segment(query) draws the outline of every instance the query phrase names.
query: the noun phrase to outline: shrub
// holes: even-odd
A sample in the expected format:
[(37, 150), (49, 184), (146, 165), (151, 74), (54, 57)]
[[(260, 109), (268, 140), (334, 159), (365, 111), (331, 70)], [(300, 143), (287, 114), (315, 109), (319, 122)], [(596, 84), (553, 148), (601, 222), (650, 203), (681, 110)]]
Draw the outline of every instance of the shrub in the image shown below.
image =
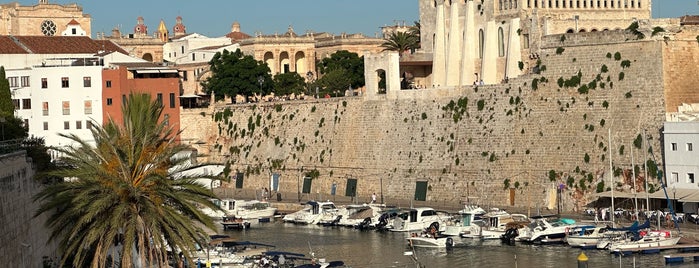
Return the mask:
[(620, 52), (616, 52), (614, 55), (614, 59), (617, 61), (621, 60), (621, 56)]
[(556, 50), (556, 54), (559, 55), (560, 55), (566, 50), (562, 47), (558, 47)]

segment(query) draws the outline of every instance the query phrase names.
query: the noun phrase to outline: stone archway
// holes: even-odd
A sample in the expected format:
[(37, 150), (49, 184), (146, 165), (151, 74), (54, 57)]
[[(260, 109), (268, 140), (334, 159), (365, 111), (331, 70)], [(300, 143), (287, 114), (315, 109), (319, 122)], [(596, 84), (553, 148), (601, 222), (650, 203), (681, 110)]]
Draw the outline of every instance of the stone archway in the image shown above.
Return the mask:
[(263, 62), (265, 62), (268, 66), (269, 67), (272, 74), (278, 73), (277, 72), (277, 66), (275, 63), (275, 61), (274, 56), (272, 52), (265, 52), (263, 58)]
[(280, 63), (280, 68), (278, 73), (286, 73), (291, 71), (291, 68), (289, 54), (289, 53), (285, 51), (280, 53), (279, 61)]
[(400, 91), (400, 81), (399, 58), (398, 53), (385, 51), (380, 53), (365, 55), (365, 69), (364, 73), (365, 77), (366, 90), (365, 94), (367, 98), (377, 98), (380, 96), (386, 96), (389, 98), (396, 98)]
[(145, 61), (153, 62), (153, 55), (150, 53), (145, 53), (144, 55), (143, 53), (142, 59), (147, 60)]
[(307, 60), (304, 51), (300, 51), (295, 54), (295, 70), (298, 74), (303, 76), (309, 69), (307, 62)]

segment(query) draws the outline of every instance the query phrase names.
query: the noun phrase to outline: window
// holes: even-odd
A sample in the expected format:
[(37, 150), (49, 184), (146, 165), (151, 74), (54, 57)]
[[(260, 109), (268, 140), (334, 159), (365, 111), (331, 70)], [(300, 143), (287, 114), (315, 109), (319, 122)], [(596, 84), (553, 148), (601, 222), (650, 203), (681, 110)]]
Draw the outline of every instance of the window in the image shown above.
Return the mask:
[(76, 129), (82, 129), (82, 121), (76, 121)]
[(677, 151), (677, 143), (671, 143), (671, 150), (673, 151)]
[(62, 103), (62, 107), (63, 115), (70, 115), (70, 102), (68, 101), (63, 101)]
[(92, 121), (88, 120), (86, 122), (86, 129), (92, 129)]
[(157, 93), (157, 99), (158, 105), (159, 103), (162, 107), (163, 103), (163, 97), (162, 93)]
[(673, 172), (672, 174), (671, 172), (671, 182), (678, 183), (679, 181), (679, 177), (677, 172)]
[(22, 99), (22, 109), (28, 110), (26, 109), (31, 109), (31, 99)]
[(71, 31), (73, 35), (76, 35), (77, 33), (77, 29), (73, 28), (72, 27)]
[(30, 81), (29, 76), (22, 76), (21, 79), (21, 87), (29, 87), (30, 85)]
[(504, 33), (502, 28), (500, 26), (498, 29), (498, 47), (499, 57), (504, 57), (505, 55), (504, 37)]
[(183, 46), (181, 46), (181, 53), (185, 54), (183, 53), (185, 53), (185, 47)]
[(194, 52), (192, 55), (192, 61), (195, 61), (196, 59), (196, 55)]
[(164, 114), (163, 119), (164, 125), (169, 126), (169, 114)]
[(692, 183), (691, 184), (695, 183), (694, 174), (695, 173), (688, 173), (687, 175), (688, 183)]
[(91, 87), (91, 77), (83, 77), (83, 83), (84, 87)]
[(43, 130), (48, 130), (48, 122), (43, 122)]
[(88, 100), (84, 101), (84, 112), (87, 116), (88, 115), (92, 114), (92, 101)]
[(122, 95), (122, 104), (125, 104), (127, 99), (126, 95)]
[(183, 71), (182, 75), (183, 81), (187, 81), (188, 80), (188, 76), (187, 71)]
[(64, 129), (67, 130), (69, 129), (70, 123), (69, 121), (64, 121)]
[(29, 119), (24, 119), (24, 123), (23, 127), (26, 129), (30, 128), (29, 127)]
[(687, 143), (686, 146), (687, 151), (693, 151), (693, 144), (691, 143)]
[(482, 29), (480, 29), (479, 32), (479, 58), (483, 58), (484, 50), (484, 33)]
[(19, 87), (19, 82), (18, 77), (9, 77), (6, 79), (8, 79), (10, 87), (13, 88)]
[(530, 45), (529, 34), (524, 34), (522, 35), (523, 37), (523, 45), (524, 49), (529, 49)]
[(107, 100), (107, 105), (110, 106), (113, 104), (112, 98), (107, 98), (106, 102)]
[(18, 99), (13, 99), (13, 103), (14, 107), (15, 110), (19, 110), (20, 108), (20, 100)]
[(49, 106), (48, 102), (42, 102), (42, 112), (43, 116), (48, 116), (49, 114)]
[(61, 87), (64, 88), (68, 88), (69, 86), (69, 78), (67, 77), (62, 77), (61, 80)]
[(48, 87), (47, 82), (47, 78), (41, 78), (41, 88), (46, 88)]
[(173, 93), (169, 93), (169, 102), (170, 100), (169, 107), (171, 108), (175, 108), (175, 94)]
[(107, 88), (111, 88), (112, 86), (112, 81), (111, 80), (107, 80), (106, 82), (106, 86)]

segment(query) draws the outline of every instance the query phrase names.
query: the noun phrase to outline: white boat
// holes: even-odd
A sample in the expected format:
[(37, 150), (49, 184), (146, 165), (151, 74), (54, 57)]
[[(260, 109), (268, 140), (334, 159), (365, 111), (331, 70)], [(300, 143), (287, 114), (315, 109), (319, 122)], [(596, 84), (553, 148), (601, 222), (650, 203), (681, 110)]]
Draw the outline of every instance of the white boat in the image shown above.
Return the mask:
[(262, 220), (273, 218), (277, 210), (277, 208), (272, 207), (269, 202), (254, 200), (244, 201), (246, 200), (223, 199), (215, 201), (221, 208), (225, 212), (226, 216), (230, 216), (247, 220), (255, 220), (253, 219)]
[(540, 243), (544, 244), (549, 243), (563, 243), (567, 230), (577, 227), (574, 220), (570, 219), (556, 219), (549, 216), (539, 216), (537, 217), (533, 217), (534, 222), (528, 226), (519, 230), (519, 236), (517, 237), (517, 241), (532, 243)]
[(622, 231), (618, 231), (610, 230), (610, 227), (606, 226), (589, 226), (580, 226), (570, 229), (569, 230), (566, 237), (566, 241), (570, 246), (575, 247), (580, 247), (584, 248), (593, 247), (597, 247), (600, 241), (606, 240), (610, 240), (616, 237), (622, 236), (625, 233)]
[(417, 236), (411, 236), (405, 239), (408, 241), (409, 246), (414, 247), (439, 248), (449, 248), (453, 247), (455, 243), (454, 240), (455, 238), (452, 236), (438, 236), (421, 235)]
[(425, 229), (435, 222), (439, 223), (439, 226), (444, 226), (450, 217), (446, 212), (437, 211), (428, 207), (417, 208), (411, 209), (396, 218), (393, 223), (393, 228), (388, 230), (397, 232), (420, 231)]
[(304, 208), (294, 213), (288, 214), (283, 217), (283, 221), (292, 223), (311, 224), (316, 224), (320, 221), (323, 216), (325, 211), (337, 210), (334, 203), (329, 201), (325, 202), (309, 201)]
[(500, 239), (502, 235), (506, 233), (508, 226), (527, 225), (531, 222), (526, 215), (520, 214), (511, 214), (499, 209), (495, 208), (489, 212), (482, 216), (482, 222), (476, 222), (476, 224), (481, 225), (481, 234), (480, 238), (484, 240), (489, 240)]
[(640, 239), (636, 240), (630, 237), (622, 240), (615, 241), (611, 241), (608, 247), (611, 252), (622, 251), (632, 249), (654, 248), (666, 246), (671, 246), (676, 245), (679, 241), (681, 237), (673, 237), (670, 231), (661, 230), (659, 231), (650, 231), (644, 234), (642, 232), (642, 236)]
[(361, 205), (348, 205), (343, 207), (338, 210), (339, 222), (338, 220), (337, 225), (349, 227), (360, 227), (360, 225), (364, 225), (367, 227), (375, 226), (378, 221), (385, 206), (380, 204), (365, 204)]
[(487, 212), (479, 207), (466, 205), (463, 209), (458, 212), (458, 214), (452, 217), (452, 221), (448, 222), (443, 234), (449, 236), (460, 236), (466, 238), (481, 238), (481, 232), (483, 224), (482, 217)]

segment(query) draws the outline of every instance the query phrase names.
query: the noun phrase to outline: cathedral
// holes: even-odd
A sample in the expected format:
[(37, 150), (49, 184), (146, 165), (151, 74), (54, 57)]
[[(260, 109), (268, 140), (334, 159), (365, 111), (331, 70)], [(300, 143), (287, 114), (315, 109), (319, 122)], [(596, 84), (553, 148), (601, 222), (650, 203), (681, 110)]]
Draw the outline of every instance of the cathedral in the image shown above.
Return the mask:
[(409, 73), (415, 76), (416, 83), (429, 87), (456, 86), (478, 84), (493, 84), (530, 72), (537, 62), (540, 41), (543, 36), (556, 34), (626, 29), (632, 22), (651, 19), (651, 0), (419, 0), (421, 31), (421, 49), (413, 54), (404, 56), (400, 59), (401, 73)]
[(65, 5), (52, 4), (47, 0), (39, 0), (37, 5), (29, 6), (21, 6), (18, 2), (0, 5), (0, 35), (37, 36), (91, 36), (91, 15), (83, 13), (82, 7), (74, 3)]

